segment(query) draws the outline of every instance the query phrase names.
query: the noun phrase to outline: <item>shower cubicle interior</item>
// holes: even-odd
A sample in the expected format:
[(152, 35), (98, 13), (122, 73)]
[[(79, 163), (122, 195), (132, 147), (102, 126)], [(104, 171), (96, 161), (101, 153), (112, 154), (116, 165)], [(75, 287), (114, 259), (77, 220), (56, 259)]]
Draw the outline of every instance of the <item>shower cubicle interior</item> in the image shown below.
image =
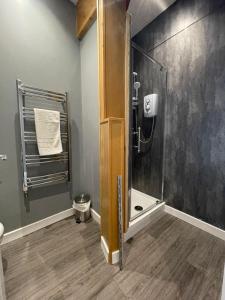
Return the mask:
[(129, 114), (130, 118), (129, 135), (130, 146), (129, 155), (129, 203), (130, 221), (132, 221), (141, 215), (154, 208), (163, 201), (163, 176), (164, 162), (163, 158), (164, 148), (164, 125), (166, 105), (167, 71), (163, 66), (148, 55), (143, 49), (133, 42), (131, 44), (131, 60), (130, 97)]

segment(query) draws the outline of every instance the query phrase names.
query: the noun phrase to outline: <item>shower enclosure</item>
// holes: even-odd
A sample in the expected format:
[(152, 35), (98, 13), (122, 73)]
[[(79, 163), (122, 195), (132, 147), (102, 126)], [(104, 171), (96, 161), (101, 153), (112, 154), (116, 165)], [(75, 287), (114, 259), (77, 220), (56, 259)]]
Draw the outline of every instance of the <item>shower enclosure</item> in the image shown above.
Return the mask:
[(166, 105), (166, 92), (167, 74), (166, 70), (160, 63), (156, 61), (141, 48), (132, 41), (131, 62), (131, 78), (130, 121), (130, 131), (129, 172), (130, 176), (129, 180), (130, 210), (130, 222), (155, 207), (163, 201), (163, 195), (164, 143), (164, 124)]

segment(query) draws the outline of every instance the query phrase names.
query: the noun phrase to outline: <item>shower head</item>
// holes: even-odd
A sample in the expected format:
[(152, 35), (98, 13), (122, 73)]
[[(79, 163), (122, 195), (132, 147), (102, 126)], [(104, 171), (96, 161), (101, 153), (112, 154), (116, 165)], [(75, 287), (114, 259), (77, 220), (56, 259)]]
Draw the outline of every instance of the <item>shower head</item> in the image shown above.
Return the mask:
[(134, 82), (134, 89), (137, 90), (139, 89), (141, 85), (140, 82)]
[(135, 81), (133, 85), (133, 87), (135, 91), (135, 97), (134, 97), (137, 102), (138, 100), (138, 91), (141, 85), (140, 82), (136, 81)]

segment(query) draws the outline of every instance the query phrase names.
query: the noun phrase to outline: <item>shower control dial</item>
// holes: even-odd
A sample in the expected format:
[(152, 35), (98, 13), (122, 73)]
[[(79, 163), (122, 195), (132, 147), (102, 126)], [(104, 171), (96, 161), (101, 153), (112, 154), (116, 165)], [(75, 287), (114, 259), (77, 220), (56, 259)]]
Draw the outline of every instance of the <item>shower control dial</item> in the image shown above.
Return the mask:
[(148, 105), (147, 103), (146, 108), (146, 110), (149, 112), (151, 108), (149, 103)]

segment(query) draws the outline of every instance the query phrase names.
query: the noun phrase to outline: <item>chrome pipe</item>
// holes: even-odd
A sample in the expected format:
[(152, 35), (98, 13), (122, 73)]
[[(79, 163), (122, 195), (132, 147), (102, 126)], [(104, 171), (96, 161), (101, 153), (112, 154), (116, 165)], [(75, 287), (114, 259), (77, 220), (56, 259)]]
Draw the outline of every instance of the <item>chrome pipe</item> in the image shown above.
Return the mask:
[(22, 94), (25, 96), (34, 97), (43, 98), (47, 100), (50, 100), (58, 102), (64, 102), (67, 100), (63, 99), (54, 97), (41, 95), (42, 94), (37, 94), (28, 92), (22, 91)]
[(138, 143), (137, 150), (138, 148), (138, 153), (140, 153), (141, 139), (141, 128), (139, 125), (138, 130)]
[(21, 89), (33, 90), (35, 91), (48, 93), (57, 95), (66, 97), (66, 93), (61, 93), (48, 90), (43, 89), (30, 86), (23, 84), (21, 85)]
[(153, 63), (160, 66), (160, 68), (166, 70), (166, 68), (156, 60), (149, 55), (144, 49), (134, 42), (132, 41), (131, 45), (133, 49), (134, 48), (135, 49), (145, 57), (151, 61)]
[(61, 100), (66, 100), (66, 93), (62, 93), (52, 92), (45, 90), (36, 88), (32, 88), (27, 86), (24, 86), (22, 83), (19, 88), (19, 92), (23, 94), (33, 94), (37, 96), (44, 96), (50, 98), (55, 98)]
[[(23, 132), (27, 135), (35, 135), (36, 137), (36, 132), (34, 131), (25, 131)], [(68, 136), (68, 133), (66, 132), (61, 132), (61, 136)]]
[[(25, 116), (24, 116), (23, 115), (24, 119), (31, 121), (34, 121), (34, 115), (33, 117), (31, 116), (27, 116), (29, 117)], [(66, 123), (67, 121), (67, 119), (61, 118), (60, 120), (61, 122)]]
[(59, 154), (49, 155), (41, 156), (37, 154), (32, 154), (26, 155), (26, 159), (39, 158), (43, 158), (43, 159), (45, 158), (50, 159), (48, 158), (52, 159), (50, 158), (66, 157), (68, 156), (68, 152), (63, 152)]
[[(34, 119), (34, 114), (28, 113), (23, 113), (24, 118)], [(65, 116), (60, 116), (60, 120), (65, 121), (67, 121), (67, 117)]]
[[(24, 135), (25, 142), (36, 143), (37, 143), (37, 141), (36, 132), (32, 131), (26, 131), (25, 130)], [(65, 143), (68, 141), (68, 134), (66, 133), (62, 133), (61, 131), (61, 140), (64, 144)]]
[(17, 93), (17, 97), (19, 113), (20, 121), (20, 129), (21, 147), (21, 164), (23, 175), (23, 190), (25, 194), (26, 197), (28, 189), (27, 184), (27, 167), (25, 162), (26, 148), (24, 138), (24, 133), (25, 129), (24, 125), (23, 108), (25, 104), (24, 97), (21, 95), (20, 90), (22, 85), (22, 81), (18, 79), (17, 81), (16, 79)]
[(66, 178), (68, 176), (66, 175), (57, 175), (59, 176), (54, 176), (46, 178), (35, 179), (31, 180), (28, 179), (28, 183), (35, 183), (42, 182), (50, 180), (58, 179), (62, 178)]
[(60, 160), (64, 159), (62, 160), (67, 160), (68, 158), (68, 156), (59, 156), (61, 157), (56, 157), (52, 158), (48, 157), (50, 158), (37, 158), (39, 157), (35, 158), (26, 158), (26, 162), (28, 163), (35, 162), (39, 162), (54, 161), (52, 162)]
[(43, 178), (32, 180), (28, 180), (28, 183), (34, 183), (43, 182), (51, 180), (55, 180), (63, 178), (65, 178), (68, 176), (66, 175), (61, 175), (59, 176), (54, 176), (56, 177), (52, 176), (54, 177), (44, 178), (43, 180)]
[(66, 160), (69, 158), (65, 156), (66, 157), (61, 156), (63, 157), (51, 158), (45, 158), (41, 159), (37, 158), (30, 158), (26, 159), (26, 162), (30, 162), (28, 163), (35, 162), (40, 162), (53, 161), (57, 161), (62, 159)]
[(51, 161), (45, 161), (33, 162), (29, 162), (25, 163), (27, 164), (27, 166), (37, 165), (41, 165), (50, 163), (59, 162), (66, 162), (69, 160), (67, 159), (59, 159), (61, 160)]
[(67, 180), (67, 178), (62, 178), (62, 179), (47, 181), (42, 183), (32, 184), (27, 185), (30, 187), (36, 187), (52, 183), (59, 182)]
[(32, 180), (38, 178), (44, 178), (53, 176), (58, 175), (62, 174), (60, 175), (66, 175), (67, 176), (68, 175), (68, 171), (63, 171), (65, 172), (58, 172), (45, 175), (35, 176), (29, 177), (29, 180)]
[[(25, 142), (28, 143), (37, 143), (37, 140), (35, 139), (26, 139), (25, 137)], [(68, 142), (68, 139), (61, 139), (62, 143), (64, 144)]]
[[(26, 113), (30, 113), (29, 112), (33, 114), (34, 114), (34, 108), (29, 108), (24, 106), (23, 109), (24, 112), (29, 111)], [(60, 112), (60, 115), (65, 116), (67, 117), (67, 113)]]

